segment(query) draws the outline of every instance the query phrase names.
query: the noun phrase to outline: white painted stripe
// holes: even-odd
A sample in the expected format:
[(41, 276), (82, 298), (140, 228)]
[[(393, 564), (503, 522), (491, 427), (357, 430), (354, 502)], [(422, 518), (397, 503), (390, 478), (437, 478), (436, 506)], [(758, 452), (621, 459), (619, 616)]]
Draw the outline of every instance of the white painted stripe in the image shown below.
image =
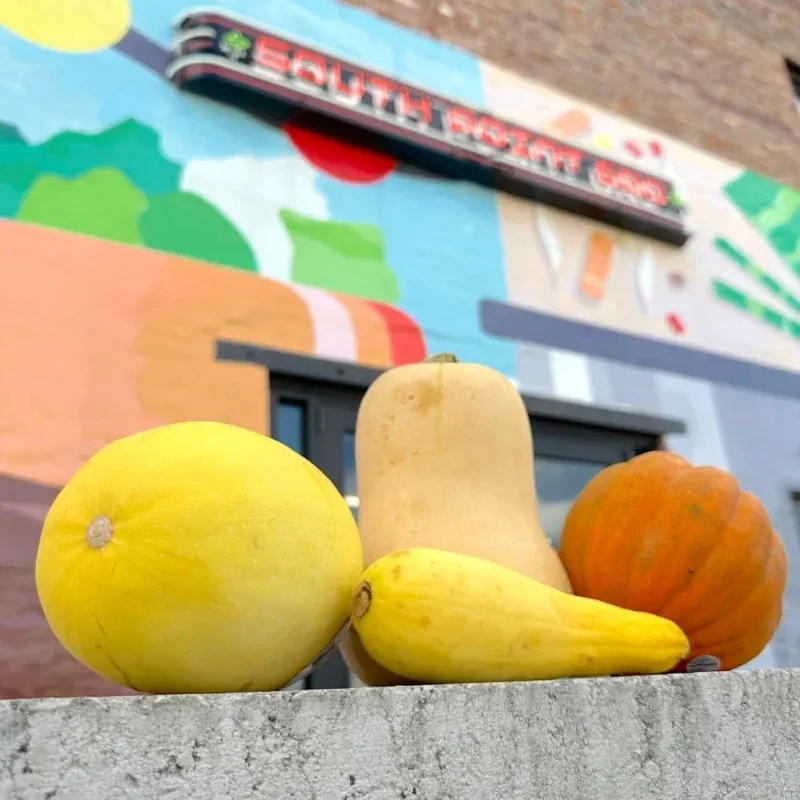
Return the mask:
[(358, 358), (356, 333), (350, 316), (346, 308), (333, 296), (319, 289), (292, 283), (292, 289), (301, 296), (310, 311), (313, 322), (316, 355), (337, 360), (356, 362)]
[(715, 466), (730, 472), (729, 460), (724, 443), (714, 397), (712, 384), (707, 381), (686, 377), (671, 373), (656, 372), (655, 377), (661, 411), (686, 423), (687, 434), (673, 434), (667, 437), (667, 444), (669, 448), (698, 466)]
[(561, 273), (563, 257), (560, 240), (548, 214), (539, 206), (536, 210), (535, 224), (545, 257), (546, 263), (550, 272), (550, 276), (554, 286), (558, 284)]
[(594, 400), (594, 393), (592, 387), (589, 360), (587, 356), (578, 353), (550, 348), (549, 354), (550, 368), (555, 397), (591, 404)]

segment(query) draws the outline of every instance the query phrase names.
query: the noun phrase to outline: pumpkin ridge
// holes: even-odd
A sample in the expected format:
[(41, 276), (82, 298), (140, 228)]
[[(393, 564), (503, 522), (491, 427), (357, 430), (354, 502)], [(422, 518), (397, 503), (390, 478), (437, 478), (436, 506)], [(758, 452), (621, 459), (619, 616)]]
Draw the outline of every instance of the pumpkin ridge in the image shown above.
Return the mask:
[[(725, 669), (733, 669), (747, 663), (759, 655), (770, 642), (782, 619), (783, 609), (782, 598), (778, 597), (765, 617), (765, 623), (753, 629), (745, 629), (737, 636), (729, 640), (724, 640), (724, 634), (720, 644), (713, 643), (697, 649), (713, 649), (720, 659)], [(693, 645), (692, 651), (697, 652)]]
[[(668, 489), (676, 484), (685, 476), (691, 473), (692, 468), (688, 461), (684, 464), (676, 465), (676, 471), (660, 496), (656, 500), (652, 508), (652, 514), (648, 516), (651, 520), (656, 518), (659, 510), (663, 508), (671, 496)], [(631, 584), (634, 574), (633, 570), (628, 570), (625, 576), (626, 580), (619, 605), (627, 608), (633, 606), (629, 606), (632, 586)], [(660, 615), (659, 611), (650, 611), (648, 612)]]
[(782, 602), (776, 602), (765, 617), (765, 621), (761, 625), (743, 630), (733, 638), (727, 640), (723, 631), (705, 642), (696, 637), (697, 644), (690, 641), (691, 649), (689, 658), (708, 653), (712, 653), (721, 660), (723, 669), (734, 669), (747, 663), (760, 654), (771, 640), (781, 621), (783, 610)]
[[(630, 580), (632, 572), (628, 571), (622, 575), (617, 574), (617, 579), (611, 586), (606, 598), (607, 602), (625, 607), (630, 590)], [(620, 526), (614, 537), (605, 536), (609, 546), (616, 547), (625, 543), (629, 538), (631, 534), (625, 531), (632, 523), (626, 518)], [(652, 505), (648, 514), (648, 519), (655, 519), (659, 509), (667, 498), (663, 496)], [(652, 460), (650, 452), (638, 457), (637, 467)], [(623, 465), (626, 472), (633, 472), (633, 459)], [(587, 552), (587, 563), (592, 555)], [(621, 488), (622, 494), (629, 489)], [(659, 479), (653, 477), (649, 478), (656, 481)], [(645, 610), (638, 608), (634, 610)]]
[[(770, 539), (770, 544), (762, 581), (755, 584), (748, 593), (726, 612), (726, 619), (730, 620), (740, 613), (753, 603), (754, 597), (764, 590), (766, 580), (773, 570), (777, 570), (779, 574), (783, 574), (783, 583), (785, 587), (785, 573), (781, 568), (781, 564), (773, 562), (777, 554), (778, 562), (785, 560), (785, 550), (782, 542), (776, 535)], [(692, 632), (692, 638), (702, 640), (704, 633), (720, 623), (717, 619)], [(730, 648), (735, 643), (747, 638), (753, 630), (743, 630), (738, 636), (728, 640), (727, 644)], [(782, 591), (778, 596), (776, 605), (782, 608)], [(779, 617), (775, 624), (776, 629), (779, 622)], [(782, 552), (777, 549), (776, 543)]]
[[(686, 591), (691, 585), (701, 577), (703, 572), (707, 567), (710, 560), (720, 547), (726, 544), (722, 537), (718, 537), (710, 549), (708, 550), (698, 566), (694, 568), (694, 574), (682, 591)], [(744, 496), (743, 492), (739, 491), (735, 501), (729, 513), (724, 520), (724, 526), (726, 530), (730, 527), (731, 523), (739, 511)], [(660, 616), (668, 616), (668, 611), (670, 604), (674, 602), (674, 597), (668, 599), (657, 611), (653, 612)]]
[[(744, 604), (740, 601), (750, 596), (763, 583), (763, 577), (770, 565), (770, 559), (773, 551), (775, 535), (768, 516), (760, 501), (749, 493), (740, 490), (732, 513), (725, 523), (724, 531), (730, 531), (733, 522), (740, 513), (745, 513), (742, 508), (743, 503), (749, 500), (753, 500), (764, 514), (765, 521), (773, 535), (769, 537), (768, 548), (759, 564), (760, 580), (755, 581), (742, 597), (742, 594), (734, 607), (738, 608)], [(701, 566), (696, 569), (694, 580), (705, 572), (707, 578), (709, 565), (713, 563), (713, 558), (722, 548), (730, 549), (731, 544), (730, 540), (721, 535), (703, 560)], [(679, 608), (677, 614), (668, 604), (663, 610), (663, 615), (671, 619), (676, 616), (681, 618), (689, 635), (694, 634), (701, 629), (694, 626), (697, 617)], [(740, 569), (746, 562), (740, 555), (738, 560)], [(692, 588), (693, 581), (688, 586), (683, 588), (681, 594)], [(702, 607), (702, 596), (695, 599), (699, 607)], [(730, 610), (724, 612), (725, 619), (730, 617)], [(704, 629), (713, 623), (703, 623)], [(710, 589), (707, 585), (706, 592), (707, 597)], [(723, 614), (721, 608), (718, 614)], [(731, 581), (737, 580), (731, 577)]]
[[(590, 559), (594, 549), (592, 546), (579, 551), (579, 558), (576, 566), (574, 578), (570, 575), (571, 582), (578, 585), (585, 585), (588, 580), (588, 571)], [(625, 468), (625, 464), (617, 464), (608, 468), (606, 472), (606, 479), (611, 481), (616, 472), (622, 472)], [(595, 485), (595, 489), (599, 483), (599, 474), (592, 479)], [(600, 535), (592, 531), (589, 537), (590, 541)], [(562, 546), (564, 542), (564, 537), (562, 531)], [(566, 522), (564, 528), (566, 530)]]

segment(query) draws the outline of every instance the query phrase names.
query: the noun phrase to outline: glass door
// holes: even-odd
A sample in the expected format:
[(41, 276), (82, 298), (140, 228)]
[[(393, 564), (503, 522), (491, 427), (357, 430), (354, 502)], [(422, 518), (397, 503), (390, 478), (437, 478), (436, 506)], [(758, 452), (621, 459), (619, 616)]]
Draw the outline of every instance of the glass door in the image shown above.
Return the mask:
[(357, 414), (357, 406), (353, 407), (344, 400), (338, 402), (330, 401), (319, 410), (320, 435), (323, 445), (323, 451), (318, 465), (331, 479), (343, 495), (357, 521), (359, 502), (357, 492), (355, 462), (355, 426)]
[[(272, 378), (270, 384), (272, 435), (278, 440), (300, 453), (323, 471), (343, 495), (357, 519), (358, 501), (355, 474), (355, 424), (361, 393), (331, 386)], [(350, 673), (337, 649), (312, 674), (291, 688), (321, 689), (350, 687)]]
[[(358, 501), (355, 477), (355, 459), (354, 442), (357, 407), (348, 396), (321, 395), (318, 400), (315, 423), (316, 429), (312, 439), (319, 447), (317, 460), (311, 458), (332, 481), (343, 495), (357, 519)], [(308, 689), (346, 688), (351, 685), (351, 675), (337, 648), (306, 680)]]

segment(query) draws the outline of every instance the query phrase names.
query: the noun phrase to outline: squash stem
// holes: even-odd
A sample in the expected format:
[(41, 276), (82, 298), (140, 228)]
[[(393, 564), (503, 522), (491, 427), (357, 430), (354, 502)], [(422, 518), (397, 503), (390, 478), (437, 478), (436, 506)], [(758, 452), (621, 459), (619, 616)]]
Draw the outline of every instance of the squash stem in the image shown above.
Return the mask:
[(447, 352), (433, 354), (424, 360), (423, 363), (458, 363), (458, 359), (455, 354)]
[(370, 607), (372, 598), (371, 584), (367, 581), (363, 581), (358, 587), (355, 592), (353, 600), (353, 616), (359, 620), (366, 614)]

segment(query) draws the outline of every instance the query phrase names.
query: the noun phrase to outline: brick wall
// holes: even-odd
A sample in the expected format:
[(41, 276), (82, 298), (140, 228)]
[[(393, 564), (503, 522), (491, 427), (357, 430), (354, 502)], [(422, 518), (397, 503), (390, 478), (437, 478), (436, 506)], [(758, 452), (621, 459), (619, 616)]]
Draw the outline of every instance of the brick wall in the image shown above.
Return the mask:
[(354, 4), (406, 26), (455, 44), (484, 58), (636, 120), (785, 182), (800, 187), (800, 121), (783, 57), (800, 62), (800, 3), (795, 0), (492, 0), (354, 0)]

